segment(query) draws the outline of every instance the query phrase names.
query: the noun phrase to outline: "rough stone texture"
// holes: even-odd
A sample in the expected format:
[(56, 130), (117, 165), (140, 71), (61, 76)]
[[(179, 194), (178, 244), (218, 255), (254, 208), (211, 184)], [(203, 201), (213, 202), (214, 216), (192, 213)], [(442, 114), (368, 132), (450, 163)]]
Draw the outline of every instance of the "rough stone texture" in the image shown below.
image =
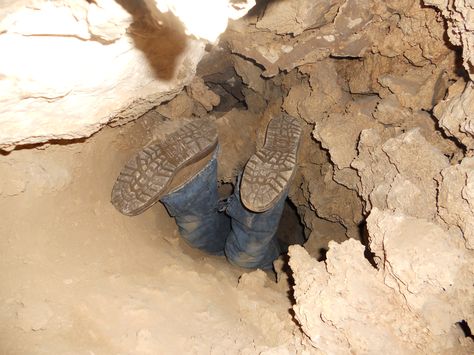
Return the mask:
[(202, 79), (196, 76), (191, 83), (187, 87), (187, 91), (190, 97), (200, 103), (207, 111), (211, 111), (213, 107), (218, 105), (220, 102), (219, 96), (207, 87)]
[(409, 108), (415, 110), (428, 110), (432, 108), (434, 87), (437, 81), (437, 75), (431, 69), (427, 67), (428, 70), (414, 69), (412, 71), (401, 76), (389, 74), (382, 75), (378, 79), (379, 83), (395, 95), (403, 107)]
[[(335, 17), (319, 26), (302, 27), (300, 14), (306, 6), (304, 1), (268, 3), (262, 15), (249, 16), (245, 21), (233, 25), (223, 38), (232, 52), (238, 54), (236, 69), (242, 73), (245, 63), (244, 85), (260, 92), (264, 89), (262, 77), (269, 77), (287, 93), (281, 109), (314, 125), (314, 136), (329, 153), (329, 161), (325, 158), (320, 161), (321, 167), (328, 163), (334, 166), (315, 169), (310, 157), (315, 149), (306, 147), (301, 160), (301, 176), (298, 182), (306, 192), (289, 193), (298, 206), (304, 205), (299, 199), (310, 200), (316, 222), (320, 217), (343, 224), (353, 238), (359, 235), (357, 224), (361, 222), (359, 195), (363, 197), (368, 186), (363, 184), (352, 162), (360, 154), (357, 150), (362, 130), (373, 128), (384, 136), (380, 143), (411, 129), (418, 129), (425, 140), (448, 156), (459, 156), (459, 150), (453, 143), (443, 139), (434, 122), (423, 110), (429, 110), (442, 99), (451, 80), (456, 77), (453, 69), (455, 57), (442, 41), (444, 32), (442, 24), (433, 9), (423, 8), (417, 1), (399, 1), (388, 4), (348, 0), (341, 3), (331, 3), (337, 9)], [(419, 191), (416, 184), (394, 172), (395, 186), (389, 195), (389, 182), (381, 181), (372, 195), (382, 206), (389, 201), (391, 209), (402, 209), (399, 192), (417, 192), (407, 199), (421, 199), (426, 188), (430, 190), (430, 201), (434, 203), (436, 194), (431, 175), (425, 179), (430, 182), (424, 187), (424, 180)], [(429, 218), (434, 218), (436, 208), (433, 203), (428, 212), (411, 212)], [(379, 167), (381, 174), (390, 174), (392, 163), (386, 162)], [(312, 225), (307, 209), (301, 208), (307, 227)], [(374, 94), (379, 96), (351, 98), (351, 93)], [(333, 60), (328, 56), (361, 58), (358, 60)], [(363, 199), (365, 214), (370, 211), (371, 201)], [(283, 25), (276, 29), (279, 20)], [(250, 63), (257, 63), (252, 70)], [(251, 83), (248, 76), (255, 78)]]
[[(314, 236), (319, 235), (324, 240), (344, 240), (348, 237), (358, 238), (358, 225), (362, 220), (362, 204), (356, 192), (338, 183), (333, 180), (334, 167), (330, 164), (327, 153), (314, 143), (309, 129), (306, 129), (302, 139), (300, 151), (300, 167), (290, 192), (290, 197), (296, 206), (300, 206), (299, 210), (308, 232)], [(326, 246), (323, 241), (319, 247), (315, 245), (312, 249), (316, 251)], [(321, 225), (325, 226), (319, 229)]]
[(296, 1), (284, 1), (270, 2), (265, 10), (263, 17), (257, 23), (257, 28), (271, 30), (278, 34), (289, 34), (298, 35), (308, 28), (317, 28), (332, 22), (336, 16), (337, 10), (342, 3), (342, 0), (323, 1), (301, 0)]
[(469, 297), (460, 296), (471, 291), (474, 278), (472, 263), (473, 254), (468, 252), (463, 245), (462, 239), (455, 235), (450, 234), (434, 223), (400, 214), (380, 211), (375, 209), (368, 220), (371, 250), (375, 253), (379, 269), (383, 271), (385, 284), (402, 294), (410, 309), (425, 322), (433, 341), (431, 345), (424, 344), (422, 348), (445, 349), (456, 346), (459, 336), (454, 324), (463, 319), (469, 322), (472, 318), (473, 300)]
[[(218, 179), (223, 182), (235, 182), (237, 176), (243, 169), (250, 156), (255, 153), (256, 147), (256, 131), (259, 124), (259, 117), (250, 111), (233, 109), (215, 121), (218, 129), (220, 150), (219, 152)], [(242, 139), (235, 139), (236, 135)]]
[(448, 167), (442, 171), (439, 180), (438, 210), (440, 218), (449, 225), (459, 227), (463, 235), (466, 242), (466, 247), (470, 249), (474, 249), (474, 158), (464, 158), (459, 164)]
[[(408, 306), (412, 309), (422, 312), (424, 318), (429, 321), (429, 328), (437, 335), (448, 332), (456, 322), (469, 316), (469, 309), (473, 304), (473, 300), (466, 300), (460, 303), (446, 304), (455, 300), (457, 294), (470, 288), (470, 284), (473, 280), (472, 267), (464, 264), (472, 259), (463, 246), (462, 239), (455, 235), (450, 235), (438, 225), (429, 221), (391, 212), (373, 209), (367, 221), (370, 235), (370, 247), (375, 256), (375, 260), (379, 269), (384, 271), (384, 282), (390, 287), (400, 292), (407, 301)], [(443, 322), (436, 318), (447, 317)], [(444, 267), (438, 268), (437, 262)]]
[[(290, 191), (290, 198), (297, 207), (308, 238), (305, 246), (312, 258), (301, 248), (295, 247), (290, 250), (290, 264), (295, 281), (296, 317), (316, 348), (323, 353), (386, 353), (391, 354), (452, 353), (467, 354), (473, 351), (473, 340), (465, 337), (458, 322), (473, 323), (472, 212), (470, 204), (470, 171), (472, 163), (456, 140), (471, 150), (472, 85), (463, 83), (453, 50), (445, 44), (443, 21), (435, 9), (425, 6), (414, 0), (384, 2), (351, 0), (324, 3), (331, 8), (322, 16), (312, 16), (309, 22), (304, 16), (312, 11), (305, 0), (288, 2), (269, 2), (263, 11), (232, 25), (223, 38), (230, 51), (238, 56), (235, 65), (246, 89), (265, 97), (269, 78), (281, 90), (282, 100), (267, 101), (273, 108), (265, 110), (261, 120), (267, 123), (268, 112), (281, 110), (308, 123), (301, 145), (300, 166)], [(363, 256), (372, 254), (373, 265)], [(370, 216), (364, 229), (364, 217)], [(310, 5), (320, 6), (318, 0)]]
[(375, 128), (380, 125), (372, 118), (371, 114), (377, 102), (376, 97), (369, 97), (367, 98), (362, 98), (348, 105), (344, 114), (329, 114), (328, 117), (315, 124), (313, 135), (329, 153), (331, 160), (334, 164), (337, 174), (335, 177), (336, 181), (346, 186), (355, 190), (358, 183), (355, 169), (351, 169), (351, 163), (357, 155), (357, 144), (359, 139), (360, 133), (363, 129)]
[(110, 0), (100, 0), (92, 2), (75, 1), (43, 2), (23, 1), (20, 7), (17, 1), (0, 9), (0, 65), (1, 69), (0, 82), (1, 101), (0, 118), (0, 149), (12, 149), (15, 145), (39, 143), (54, 139), (69, 139), (89, 136), (113, 119), (125, 121), (136, 118), (161, 102), (173, 97), (192, 79), (196, 66), (204, 51), (204, 43), (186, 37), (180, 31), (156, 26), (147, 19), (147, 10), (136, 5), (123, 7)]
[[(472, 319), (473, 298), (458, 298), (462, 294), (470, 291), (474, 278), (474, 270), (472, 266), (472, 255), (468, 256), (459, 242), (434, 223), (400, 214), (374, 209), (368, 220), (371, 249), (375, 254), (378, 269), (373, 268), (364, 257), (364, 248), (358, 241), (350, 240), (340, 244), (330, 241), (327, 260), (323, 263), (311, 258), (303, 248), (296, 246), (290, 247), (290, 265), (294, 273), (296, 304), (294, 308), (296, 316), (315, 347), (326, 353), (369, 353), (406, 354), (444, 352), (466, 354), (474, 348), (472, 342), (465, 341), (462, 332), (454, 324), (463, 319)], [(435, 261), (445, 266), (440, 271)]]
[[(261, 20), (246, 19), (250, 22), (257, 22), (251, 28), (247, 28), (248, 33), (242, 33), (242, 23), (231, 27), (229, 42), (234, 53), (253, 59), (265, 68), (263, 76), (272, 77), (278, 74), (279, 70), (289, 71), (303, 64), (315, 62), (319, 59), (327, 57), (331, 54), (336, 56), (347, 57), (360, 57), (370, 46), (369, 36), (361, 31), (369, 24), (372, 18), (371, 11), (371, 3), (367, 2), (345, 1), (341, 6), (337, 6), (340, 2), (330, 2), (330, 6), (334, 6), (320, 21), (324, 26), (312, 30), (311, 27), (296, 37), (284, 36), (264, 31), (258, 31), (259, 22), (264, 21), (265, 26), (279, 22), (280, 18), (287, 19), (290, 12), (298, 16), (307, 12), (307, 1), (299, 1), (286, 4), (269, 4), (270, 9)], [(321, 2), (316, 2), (315, 6), (327, 6)], [(288, 31), (300, 32), (302, 28)], [(246, 39), (253, 35), (251, 43)], [(297, 19), (293, 18), (290, 22), (297, 23)], [(288, 13), (288, 6), (293, 9)], [(337, 13), (331, 22), (336, 11)]]
[(284, 101), (283, 108), (287, 113), (296, 117), (300, 117), (309, 123), (315, 123), (323, 119), (329, 112), (334, 113), (342, 110), (350, 99), (350, 97), (343, 89), (334, 62), (330, 61), (321, 61), (316, 63), (304, 65), (298, 68), (298, 72), (302, 75), (304, 79), (289, 86), (289, 92)]
[(266, 90), (266, 81), (262, 77), (262, 70), (250, 62), (236, 55), (233, 55), (232, 58), (234, 65), (235, 70), (237, 74), (241, 77), (244, 84), (249, 88), (258, 93), (263, 95)]
[[(195, 101), (184, 91), (183, 91), (169, 101), (164, 103), (156, 107), (154, 111), (166, 118), (173, 119), (178, 119), (184, 117), (189, 117), (193, 114), (195, 105)], [(147, 114), (153, 111), (149, 111)]]
[[(297, 246), (290, 247), (290, 263), (295, 281), (294, 293), (297, 302), (293, 308), (303, 330), (310, 338), (313, 345), (324, 353), (348, 354), (353, 353), (370, 353), (407, 354), (416, 353), (416, 342), (426, 342), (427, 337), (417, 326), (417, 321), (414, 315), (409, 312), (402, 297), (384, 284), (382, 275), (377, 272), (363, 256), (364, 247), (353, 239), (340, 244), (330, 242), (326, 262), (318, 262), (310, 257), (305, 250)], [(402, 317), (401, 311), (405, 312)]]
[(448, 27), (446, 32), (450, 42), (456, 46), (462, 47), (463, 51), (463, 63), (465, 68), (469, 74), (471, 80), (474, 80), (474, 9), (471, 1), (455, 0), (456, 1), (436, 0), (422, 0), (427, 5), (436, 6), (441, 12), (446, 20)]
[(443, 128), (447, 135), (454, 137), (463, 145), (470, 150), (474, 149), (474, 115), (473, 111), (474, 103), (474, 85), (471, 81), (465, 85), (464, 80), (460, 80), (449, 88), (449, 93), (448, 97), (434, 108), (434, 115), (438, 118), (440, 126)]
[(361, 180), (362, 187), (360, 192), (366, 204), (366, 212), (375, 207), (382, 209), (390, 209), (396, 211), (402, 211), (407, 215), (430, 219), (436, 218), (436, 205), (437, 185), (435, 179), (443, 168), (448, 167), (448, 159), (437, 149), (429, 144), (416, 128), (399, 136), (385, 140), (373, 129), (362, 131), (358, 149), (360, 154), (351, 165), (357, 170)]

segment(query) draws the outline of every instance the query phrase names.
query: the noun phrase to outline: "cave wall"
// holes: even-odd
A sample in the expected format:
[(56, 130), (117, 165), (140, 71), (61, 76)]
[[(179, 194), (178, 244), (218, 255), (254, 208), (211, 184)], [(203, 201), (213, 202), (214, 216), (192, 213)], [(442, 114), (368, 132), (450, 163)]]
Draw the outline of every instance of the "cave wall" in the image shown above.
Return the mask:
[[(280, 85), (282, 97), (278, 98), (281, 109), (307, 122), (314, 129), (301, 153), (301, 166), (299, 176), (290, 196), (295, 202), (309, 231), (309, 239), (306, 250), (296, 246), (290, 249), (290, 263), (295, 279), (296, 317), (315, 347), (326, 353), (472, 353), (473, 344), (460, 327), (461, 323), (473, 324), (473, 266), (472, 229), (473, 217), (471, 187), (471, 151), (473, 106), (472, 95), (469, 16), (473, 10), (466, 5), (456, 6), (456, 13), (441, 7), (449, 25), (447, 30), (457, 34), (452, 44), (464, 46), (455, 48), (445, 40), (445, 20), (436, 10), (417, 1), (393, 1), (389, 3), (352, 1), (269, 2), (263, 12), (232, 28), (226, 34), (231, 52), (249, 65), (257, 64), (260, 80), (271, 80)], [(317, 262), (318, 253), (328, 240), (332, 240), (324, 262)], [(252, 37), (252, 43), (243, 40)]]
[[(439, 5), (443, 12), (418, 1), (366, 2), (353, 0), (311, 1), (300, 0), (260, 3), (258, 8), (243, 20), (232, 24), (219, 43), (220, 49), (231, 56), (234, 72), (241, 81), (243, 100), (247, 108), (260, 117), (256, 146), (262, 145), (265, 124), (276, 112), (283, 111), (307, 123), (300, 153), (300, 169), (290, 192), (309, 237), (304, 249), (296, 246), (290, 250), (290, 265), (295, 279), (296, 317), (315, 347), (326, 353), (471, 353), (474, 345), (465, 324), (473, 324), (473, 244), (472, 145), (473, 90), (472, 85), (470, 7), (464, 3)], [(203, 79), (210, 86), (218, 84), (225, 89), (228, 77), (203, 74)]]

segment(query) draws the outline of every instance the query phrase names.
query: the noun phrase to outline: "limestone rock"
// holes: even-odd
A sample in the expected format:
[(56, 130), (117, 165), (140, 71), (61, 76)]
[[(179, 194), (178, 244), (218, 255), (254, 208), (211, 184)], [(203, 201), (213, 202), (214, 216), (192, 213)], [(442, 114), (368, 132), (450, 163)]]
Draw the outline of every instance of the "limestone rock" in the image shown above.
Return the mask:
[[(374, 209), (368, 219), (369, 238), (371, 251), (375, 254), (379, 269), (383, 271), (385, 284), (402, 294), (411, 310), (415, 312), (424, 319), (430, 332), (439, 346), (451, 346), (457, 342), (457, 337), (453, 329), (453, 324), (466, 317), (470, 317), (470, 312), (474, 304), (471, 297), (460, 296), (465, 292), (472, 292), (472, 283), (474, 279), (473, 269), (468, 264), (473, 255), (469, 254), (457, 237), (449, 234), (435, 223), (395, 213)], [(440, 269), (437, 265), (444, 265)]]
[[(298, 246), (290, 247), (290, 264), (295, 281), (294, 292), (296, 303), (293, 308), (297, 319), (315, 347), (324, 353), (350, 354), (357, 353), (415, 354), (422, 353), (468, 353), (473, 344), (461, 343), (460, 334), (455, 325), (458, 320), (469, 316), (473, 299), (465, 296), (467, 292), (472, 292), (473, 270), (465, 261), (470, 259), (456, 241), (448, 238), (445, 231), (432, 222), (376, 209), (368, 220), (372, 249), (378, 262), (378, 269), (374, 268), (364, 257), (364, 247), (357, 241), (351, 239), (340, 244), (330, 242), (326, 261), (318, 262), (309, 256), (305, 250)], [(441, 259), (446, 267), (439, 271), (436, 263)]]
[(309, 230), (307, 240), (304, 244), (304, 248), (311, 256), (321, 260), (325, 258), (328, 244), (332, 241), (340, 243), (348, 239), (346, 234), (346, 230), (342, 224), (333, 222), (320, 218), (307, 208), (303, 207), (299, 209), (299, 213), (305, 225)]
[[(286, 44), (287, 40), (280, 41), (276, 40), (277, 36), (269, 32), (260, 32), (250, 28), (232, 27), (226, 34), (224, 38), (231, 48), (232, 53), (238, 54), (246, 58), (254, 60), (265, 68), (265, 71), (261, 74), (267, 77), (272, 77), (278, 74), (279, 70), (278, 66), (276, 63), (284, 53), (292, 48)], [(252, 38), (252, 42), (248, 42), (248, 38)]]
[[(219, 135), (220, 148), (219, 152), (218, 179), (224, 182), (234, 182), (235, 178), (243, 169), (247, 161), (253, 153), (255, 153), (256, 147), (255, 143), (256, 137), (256, 131), (259, 123), (258, 120), (259, 116), (250, 111), (233, 109), (221, 117), (216, 121)], [(234, 139), (237, 135), (240, 139)]]
[(163, 13), (172, 12), (175, 16), (181, 20), (186, 29), (187, 34), (191, 34), (199, 38), (203, 38), (213, 42), (226, 30), (229, 19), (237, 20), (246, 14), (255, 4), (255, 0), (236, 1), (228, 0), (219, 1), (207, 0), (192, 2), (185, 0), (147, 0), (153, 7), (152, 3)]
[(177, 119), (185, 117), (191, 117), (194, 107), (195, 102), (189, 96), (185, 91), (183, 91), (168, 102), (161, 104), (154, 110), (163, 116), (170, 119)]
[(416, 110), (424, 109), (427, 110), (432, 108), (433, 104), (433, 92), (437, 77), (430, 71), (425, 71), (417, 70), (400, 76), (388, 74), (381, 76), (378, 80), (381, 85), (389, 89), (391, 93), (395, 94), (402, 106)]
[(389, 72), (394, 73), (396, 70), (397, 59), (390, 58), (379, 55), (375, 55), (371, 56), (367, 56), (363, 61), (356, 61), (350, 60), (346, 62), (342, 62), (340, 66), (342, 70), (341, 71), (347, 79), (350, 92), (354, 94), (372, 94), (377, 93), (383, 90), (378, 80), (380, 76)]
[[(0, 149), (11, 149), (16, 145), (41, 143), (53, 139), (69, 139), (87, 137), (112, 120), (124, 122), (138, 117), (161, 102), (172, 98), (191, 80), (198, 62), (204, 51), (204, 44), (186, 37), (178, 31), (152, 26), (147, 20), (147, 10), (139, 7), (123, 8), (113, 0), (84, 2), (67, 1), (51, 2), (36, 2), (35, 7), (28, 7), (29, 1), (24, 1), (22, 6), (15, 5), (15, 11), (10, 12), (10, 7), (3, 7), (0, 11), (0, 50), (3, 54), (0, 58), (0, 128)], [(135, 22), (135, 18), (140, 18), (140, 22)]]
[(460, 164), (448, 167), (442, 171), (439, 179), (438, 212), (443, 221), (451, 225), (459, 227), (463, 235), (466, 242), (466, 246), (470, 249), (474, 249), (474, 158), (464, 158)]
[(284, 99), (283, 108), (288, 114), (294, 117), (300, 117), (308, 121), (306, 122), (313, 123), (315, 119), (321, 119), (321, 114), (326, 111), (320, 112), (315, 112), (309, 117), (302, 112), (304, 108), (311, 98), (312, 91), (308, 83), (303, 78), (302, 83), (292, 86), (291, 87), (288, 94)]
[(249, 110), (257, 114), (259, 113), (263, 113), (267, 107), (267, 100), (260, 94), (251, 89), (243, 87), (245, 88), (241, 89), (245, 99), (245, 102)]
[(202, 79), (198, 77), (194, 77), (194, 78), (187, 88), (187, 91), (190, 97), (197, 101), (208, 111), (212, 110), (212, 108), (220, 103), (220, 97), (207, 87)]
[(377, 121), (388, 127), (399, 128), (403, 131), (405, 131), (417, 128), (426, 140), (441, 151), (446, 156), (456, 156), (461, 154), (460, 150), (453, 141), (444, 138), (438, 128), (435, 122), (430, 114), (422, 110), (414, 111), (402, 106), (394, 94), (392, 94), (379, 101), (375, 110), (372, 115)]
[(387, 204), (390, 209), (397, 211), (402, 211), (408, 215), (423, 218), (434, 219), (436, 211), (436, 184), (435, 179), (439, 174), (442, 169), (449, 165), (448, 159), (437, 149), (430, 145), (419, 132), (416, 128), (396, 138), (388, 140), (381, 148), (387, 156), (391, 164), (395, 166), (398, 173), (395, 178), (387, 195)]
[(474, 14), (474, 9), (471, 3), (467, 1), (459, 1), (451, 2), (444, 0), (422, 0), (427, 5), (436, 6), (441, 12), (446, 20), (448, 26), (446, 33), (451, 43), (457, 46), (463, 46), (463, 63), (465, 68), (472, 80), (474, 80)]
[(438, 119), (440, 125), (448, 135), (454, 137), (468, 149), (470, 150), (474, 149), (474, 85), (472, 82), (464, 84), (463, 80), (460, 80), (449, 89), (449, 94), (447, 98), (436, 106), (434, 110), (434, 113)]
[(232, 59), (236, 73), (242, 78), (243, 83), (247, 85), (247, 87), (258, 93), (262, 95), (266, 92), (266, 83), (262, 76), (262, 70), (258, 67), (249, 61), (242, 58), (236, 55), (232, 55)]
[(290, 247), (290, 264), (295, 281), (294, 292), (297, 303), (293, 308), (303, 330), (310, 338), (313, 345), (324, 353), (348, 354), (353, 353), (366, 353), (409, 354), (416, 353), (416, 344), (427, 342), (427, 337), (417, 326), (417, 319), (406, 308), (402, 297), (384, 284), (382, 275), (376, 271), (363, 256), (364, 248), (358, 241), (351, 239), (340, 244), (330, 242), (326, 262), (318, 262), (310, 257), (304, 249), (298, 246)]
[(307, 77), (308, 81), (302, 79), (300, 84), (292, 85), (282, 107), (290, 114), (296, 117), (300, 117), (309, 123), (315, 123), (320, 121), (330, 112), (335, 112), (342, 111), (345, 105), (349, 100), (349, 96), (342, 89), (340, 83), (340, 79), (336, 70), (336, 66), (330, 61), (325, 60), (312, 64), (303, 65), (299, 68), (299, 72)]
[[(367, 203), (366, 212), (375, 206), (381, 209), (391, 209), (395, 211), (401, 211), (408, 215), (429, 219), (434, 219), (436, 215), (436, 196), (437, 186), (435, 180), (441, 170), (448, 166), (448, 159), (437, 149), (429, 144), (416, 128), (394, 138), (390, 138), (384, 142), (384, 138), (373, 129), (362, 131), (358, 149), (360, 154), (353, 162), (351, 166), (357, 169), (361, 180), (362, 188), (360, 192)], [(390, 134), (387, 131), (384, 135)]]
[[(319, 218), (332, 222), (341, 224), (344, 228), (348, 237), (358, 238), (359, 231), (357, 225), (362, 221), (362, 204), (356, 192), (334, 181), (333, 177), (334, 171), (332, 165), (328, 163), (328, 158), (324, 151), (315, 147), (304, 150), (305, 145), (315, 145), (311, 141), (304, 138), (302, 150), (306, 153), (301, 155), (300, 160), (302, 166), (299, 171), (300, 175), (294, 183), (301, 190), (303, 195), (300, 197), (309, 202), (309, 205)], [(313, 223), (308, 214), (306, 223)]]
[(327, 118), (316, 124), (312, 135), (322, 144), (323, 148), (328, 149), (332, 161), (337, 168), (341, 169), (350, 167), (352, 161), (357, 155), (357, 145), (360, 133), (364, 129), (376, 128), (378, 125), (371, 115), (371, 113), (377, 102), (376, 97), (369, 97), (360, 99), (346, 108), (347, 111), (343, 114), (330, 114)]
[(379, 122), (386, 125), (393, 125), (402, 126), (404, 122), (409, 121), (412, 115), (412, 111), (407, 108), (402, 106), (395, 95), (391, 94), (382, 100), (378, 102), (376, 109), (373, 113), (374, 118)]
[[(428, 144), (418, 130), (414, 129), (393, 139), (387, 141), (382, 148), (389, 158), (392, 164), (396, 166), (400, 174), (408, 176), (411, 175), (417, 180), (421, 181), (425, 179), (434, 177), (445, 167), (449, 165), (448, 159), (436, 149)], [(411, 156), (411, 162), (406, 158)]]
[[(363, 30), (370, 22), (372, 18), (371, 11), (371, 4), (367, 2), (358, 2), (351, 0), (345, 2), (343, 6), (339, 7), (335, 20), (320, 28), (305, 31), (294, 37), (277, 35), (267, 31), (258, 31), (258, 21), (257, 28), (250, 26), (232, 26), (231, 31), (226, 35), (226, 39), (230, 45), (232, 52), (253, 60), (266, 69), (262, 74), (265, 77), (273, 77), (281, 71), (288, 71), (305, 64), (314, 63), (331, 55), (342, 57), (360, 57), (372, 46), (368, 35)], [(270, 5), (279, 7), (284, 6), (292, 7), (293, 2), (282, 2)], [(325, 16), (331, 17), (335, 14), (330, 11)], [(248, 42), (248, 37), (252, 37), (252, 42)], [(302, 9), (304, 13), (308, 9)]]
[(297, 35), (309, 28), (318, 28), (333, 21), (339, 7), (344, 2), (340, 0), (323, 1), (319, 0), (315, 1), (309, 0), (298, 0), (296, 1), (288, 1), (270, 2), (265, 9), (264, 16), (258, 20), (256, 27), (273, 31), (278, 34), (290, 34)]

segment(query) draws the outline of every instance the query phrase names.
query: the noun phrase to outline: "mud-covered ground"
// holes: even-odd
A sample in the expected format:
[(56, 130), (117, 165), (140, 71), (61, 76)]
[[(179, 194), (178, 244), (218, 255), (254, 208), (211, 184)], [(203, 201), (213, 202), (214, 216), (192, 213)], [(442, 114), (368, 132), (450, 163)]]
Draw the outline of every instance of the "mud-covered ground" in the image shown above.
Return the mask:
[(210, 257), (189, 247), (181, 241), (175, 223), (160, 203), (141, 215), (131, 218), (119, 214), (109, 202), (111, 186), (122, 165), (131, 154), (150, 138), (150, 127), (140, 120), (121, 128), (105, 129), (86, 142), (61, 146), (16, 151), (3, 158), (0, 166), (2, 177), (0, 205), (2, 215), (0, 247), (0, 354), (165, 354), (188, 353), (206, 354), (241, 353), (252, 354), (294, 342), (293, 333), (299, 333), (289, 311), (291, 306), (284, 279), (278, 287), (273, 276), (260, 272), (251, 272), (230, 266), (223, 257)]

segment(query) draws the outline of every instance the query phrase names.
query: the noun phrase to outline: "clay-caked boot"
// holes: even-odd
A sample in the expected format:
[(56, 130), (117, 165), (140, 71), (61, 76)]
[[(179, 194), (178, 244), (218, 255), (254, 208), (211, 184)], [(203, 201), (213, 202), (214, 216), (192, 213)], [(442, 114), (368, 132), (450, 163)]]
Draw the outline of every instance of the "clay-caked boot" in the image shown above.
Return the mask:
[(162, 141), (152, 144), (136, 154), (126, 165), (122, 170), (112, 190), (112, 202), (119, 211), (127, 215), (137, 215), (150, 207), (159, 200), (164, 204), (171, 216), (175, 218), (181, 235), (190, 245), (212, 254), (222, 255), (226, 238), (230, 230), (230, 218), (223, 213), (218, 213), (217, 170), (217, 131), (214, 124), (208, 120), (198, 119), (185, 124), (177, 131), (169, 135)]
[(268, 210), (277, 204), (285, 193), (287, 193), (288, 186), (296, 170), (297, 155), (302, 129), (297, 119), (291, 117), (283, 113), (272, 119), (268, 124), (264, 146), (260, 149), (251, 157), (247, 163), (242, 176), (241, 189), (241, 199), (243, 204), (250, 210), (256, 212), (262, 212)]
[(274, 260), (280, 255), (280, 249), (276, 238), (276, 234), (288, 193), (289, 186), (296, 169), (298, 147), (302, 132), (301, 126), (296, 119), (285, 114), (281, 115), (271, 120), (267, 128), (265, 143), (262, 149), (258, 150), (249, 160), (238, 183), (234, 195), (228, 200), (227, 213), (232, 219), (232, 230), (227, 240), (225, 251), (227, 257), (230, 262), (243, 267), (254, 268), (270, 269)]
[(217, 131), (214, 123), (205, 119), (197, 119), (185, 124), (175, 132), (167, 136), (164, 140), (153, 143), (140, 151), (128, 161), (120, 173), (112, 190), (111, 199), (112, 204), (123, 214), (133, 216), (141, 213), (153, 205), (168, 191), (174, 177), (185, 167), (199, 161), (214, 150), (218, 144)]

